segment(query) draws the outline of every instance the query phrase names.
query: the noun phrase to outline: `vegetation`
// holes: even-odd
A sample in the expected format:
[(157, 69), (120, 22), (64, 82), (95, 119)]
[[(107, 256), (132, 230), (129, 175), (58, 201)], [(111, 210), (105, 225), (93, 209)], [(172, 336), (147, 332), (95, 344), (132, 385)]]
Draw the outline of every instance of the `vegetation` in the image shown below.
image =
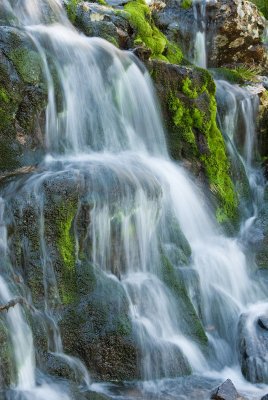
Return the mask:
[(181, 5), (182, 8), (187, 9), (191, 7), (192, 5), (192, 0), (182, 0)]
[[(230, 177), (230, 165), (226, 153), (225, 144), (221, 133), (217, 126), (216, 119), (217, 108), (215, 97), (215, 85), (212, 78), (208, 72), (197, 68), (203, 81), (196, 81), (188, 75), (182, 81), (179, 89), (185, 96), (179, 98), (179, 92), (173, 89), (169, 93), (169, 109), (172, 115), (173, 124), (177, 127), (177, 132), (188, 145), (188, 150), (187, 154), (195, 158), (200, 158), (204, 166), (207, 177), (208, 177), (211, 191), (215, 194), (219, 202), (216, 214), (219, 222), (224, 222), (229, 219), (234, 220), (237, 215), (237, 210), (238, 204), (233, 183)], [(200, 134), (205, 138), (206, 148), (200, 152), (197, 141)]]
[(129, 17), (128, 18), (130, 23), (136, 31), (135, 45), (144, 45), (149, 48), (152, 52), (152, 58), (158, 59), (172, 63), (178, 64), (182, 61), (183, 55), (179, 47), (175, 44), (170, 42), (166, 37), (154, 24), (149, 6), (147, 5), (144, 0), (135, 0), (125, 5), (125, 9), (128, 13)]
[(227, 80), (231, 83), (238, 84), (243, 84), (247, 82), (255, 82), (256, 80), (256, 76), (260, 74), (260, 69), (256, 66), (255, 66), (238, 65), (231, 69), (226, 67), (218, 68), (215, 71), (216, 76)]
[(251, 2), (255, 4), (259, 9), (267, 20), (268, 18), (268, 4), (267, 0), (251, 0)]
[(76, 295), (77, 291), (76, 285), (75, 254), (75, 239), (73, 234), (71, 230), (73, 222), (76, 212), (76, 208), (72, 202), (62, 205), (59, 208), (59, 215), (57, 225), (57, 247), (60, 254), (63, 265), (61, 284), (61, 295), (63, 303), (68, 304), (75, 300)]

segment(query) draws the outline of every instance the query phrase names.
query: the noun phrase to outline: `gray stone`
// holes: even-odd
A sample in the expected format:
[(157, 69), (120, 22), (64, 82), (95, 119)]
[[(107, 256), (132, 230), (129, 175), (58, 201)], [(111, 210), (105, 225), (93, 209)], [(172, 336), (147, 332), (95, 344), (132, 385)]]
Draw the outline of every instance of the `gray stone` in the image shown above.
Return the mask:
[(227, 379), (225, 382), (215, 389), (211, 395), (211, 399), (216, 400), (233, 400), (242, 399), (240, 395), (238, 393), (233, 383), (230, 379)]

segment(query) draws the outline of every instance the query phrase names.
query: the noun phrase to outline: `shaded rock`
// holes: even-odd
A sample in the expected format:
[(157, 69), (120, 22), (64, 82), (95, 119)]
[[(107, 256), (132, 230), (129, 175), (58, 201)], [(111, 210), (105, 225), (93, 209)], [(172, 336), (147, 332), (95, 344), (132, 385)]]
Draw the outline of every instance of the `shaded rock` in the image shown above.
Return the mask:
[(230, 379), (227, 379), (226, 381), (217, 388), (213, 392), (211, 395), (211, 399), (218, 400), (236, 400), (240, 399), (242, 400), (242, 398), (238, 393), (234, 385)]
[[(14, 377), (14, 368), (12, 352), (12, 347), (10, 342), (8, 330), (5, 323), (4, 318), (1, 317), (0, 322), (0, 385), (1, 389), (8, 388), (10, 384)], [(1, 399), (1, 394), (0, 397)]]
[(268, 213), (267, 209), (268, 199), (268, 190), (265, 186), (264, 193), (263, 203), (259, 213), (258, 218), (256, 222), (256, 227), (259, 233), (256, 237), (258, 239), (255, 244), (254, 249), (256, 253), (256, 262), (259, 268), (264, 269), (268, 269)]
[(262, 400), (268, 400), (268, 394), (267, 394), (260, 399)]
[(27, 35), (21, 31), (10, 27), (0, 27), (0, 138), (1, 142), (0, 159), (0, 170), (11, 170), (30, 163), (33, 164), (39, 159), (44, 143), (43, 133), (45, 124), (46, 90), (42, 75), (42, 62), (36, 50)]
[(258, 310), (254, 310), (247, 314), (242, 314), (239, 321), (238, 330), (238, 344), (240, 361), (242, 372), (246, 379), (253, 383), (268, 383), (268, 368), (267, 364), (268, 350), (268, 331), (266, 326), (267, 320), (267, 315), (260, 311), (262, 315), (258, 315)]

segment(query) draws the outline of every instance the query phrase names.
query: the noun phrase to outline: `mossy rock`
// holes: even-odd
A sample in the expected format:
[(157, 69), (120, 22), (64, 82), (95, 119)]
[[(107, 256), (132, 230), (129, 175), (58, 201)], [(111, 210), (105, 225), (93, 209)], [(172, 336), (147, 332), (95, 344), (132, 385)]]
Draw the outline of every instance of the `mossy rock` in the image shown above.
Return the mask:
[(151, 10), (144, 0), (132, 0), (123, 7), (128, 14), (128, 20), (134, 31), (135, 38), (134, 43), (137, 46), (143, 45), (149, 48), (152, 53), (150, 58), (157, 59), (176, 64), (180, 64), (183, 58), (183, 55), (178, 45), (169, 41), (165, 35), (157, 28), (153, 20)]
[(0, 385), (1, 389), (8, 388), (10, 384), (14, 378), (14, 361), (12, 355), (12, 347), (10, 341), (9, 335), (5, 320), (1, 318), (0, 321), (0, 344), (1, 342), (0, 349)]
[(43, 138), (40, 132), (45, 124), (44, 118), (47, 99), (46, 89), (43, 78), (42, 71), (41, 59), (28, 36), (15, 28), (9, 27), (0, 27), (0, 139), (1, 143), (0, 158), (0, 170), (11, 170), (30, 163), (34, 163), (40, 158), (40, 152), (43, 147)]
[(137, 362), (137, 345), (132, 337), (132, 328), (128, 313), (128, 301), (121, 285), (114, 280), (105, 276), (105, 274), (91, 266), (87, 265), (89, 272), (83, 283), (88, 285), (88, 294), (83, 296), (76, 305), (70, 305), (63, 314), (60, 324), (64, 346), (68, 352), (81, 358), (88, 367), (92, 375), (95, 379), (108, 380), (130, 380), (140, 378)]
[(133, 43), (130, 39), (129, 32), (130, 34), (131, 28), (127, 18), (127, 13), (120, 9), (115, 9), (100, 2), (80, 2), (71, 0), (67, 4), (67, 9), (69, 18), (74, 25), (87, 36), (94, 37), (99, 37), (104, 39), (119, 48), (124, 49), (132, 47)]
[(164, 253), (162, 256), (162, 277), (163, 281), (170, 290), (175, 298), (178, 305), (178, 314), (180, 321), (180, 325), (182, 328), (182, 333), (186, 335), (200, 345), (204, 347), (207, 345), (208, 340), (204, 329), (201, 321), (197, 314), (193, 305), (188, 295), (186, 287), (184, 282), (183, 277), (178, 268), (174, 268), (173, 266)]
[(218, 203), (216, 214), (218, 219), (221, 223), (229, 220), (233, 221), (237, 220), (238, 202), (230, 172), (230, 165), (227, 157), (225, 145), (222, 135), (217, 125), (216, 119), (217, 107), (215, 97), (215, 83), (208, 71), (194, 67), (182, 67), (158, 61), (147, 62), (148, 67), (157, 89), (167, 130), (167, 141), (171, 155), (176, 160), (185, 160), (191, 164), (192, 170), (197, 175), (206, 177), (212, 197), (216, 196)]

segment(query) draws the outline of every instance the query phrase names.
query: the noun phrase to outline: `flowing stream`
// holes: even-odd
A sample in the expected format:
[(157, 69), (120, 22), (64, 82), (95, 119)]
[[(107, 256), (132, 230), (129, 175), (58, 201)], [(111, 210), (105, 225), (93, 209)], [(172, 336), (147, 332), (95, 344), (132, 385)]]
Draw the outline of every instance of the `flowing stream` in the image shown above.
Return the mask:
[[(146, 70), (132, 54), (120, 51), (102, 39), (87, 38), (77, 33), (68, 21), (59, 0), (4, 0), (3, 7), (15, 16), (16, 26), (30, 38), (40, 55), (48, 88), (48, 103), (46, 117), (46, 141), (47, 155), (41, 164), (42, 168), (23, 182), (24, 189), (30, 200), (40, 207), (39, 231), (41, 240), (45, 293), (44, 316), (51, 321), (53, 336), (50, 351), (65, 359), (81, 378), (79, 383), (88, 389), (91, 380), (85, 367), (78, 359), (64, 353), (54, 309), (60, 300), (56, 290), (52, 301), (49, 296), (49, 284), (56, 279), (47, 248), (42, 207), (44, 196), (44, 182), (55, 180), (70, 173), (85, 177), (85, 193), (95, 193), (87, 231), (93, 242), (90, 262), (122, 286), (128, 300), (129, 313), (136, 339), (141, 351), (142, 379), (148, 381), (176, 376), (176, 372), (194, 371), (195, 376), (222, 377), (233, 377), (251, 392), (255, 390), (250, 384), (246, 384), (239, 371), (236, 347), (237, 324), (240, 315), (265, 298), (267, 294), (250, 278), (251, 268), (247, 261), (240, 238), (227, 238), (216, 222), (204, 196), (184, 170), (169, 159), (164, 132), (152, 84)], [(61, 382), (52, 382), (43, 374), (37, 380), (32, 333), (20, 305), (7, 313), (6, 321), (13, 347), (16, 375), (11, 387), (27, 399), (67, 399), (69, 395)], [(206, 330), (210, 349), (207, 353), (193, 337), (174, 294), (162, 278), (163, 257), (173, 261), (173, 268), (176, 273), (181, 270), (196, 277), (199, 284), (189, 281), (188, 291), (195, 308), (191, 311), (200, 317)], [(3, 191), (0, 206), (0, 251), (3, 256), (1, 261), (0, 298), (5, 303), (16, 296), (17, 288), (11, 284), (12, 266), (10, 261), (4, 207), (22, 184), (13, 183)], [(244, 144), (238, 156), (242, 159), (254, 192), (254, 212), (247, 219), (242, 230), (249, 229), (249, 218), (256, 218), (259, 188), (252, 163), (252, 152), (254, 148), (253, 101), (241, 92), (241, 107), (246, 126)], [(174, 226), (181, 231), (191, 247), (190, 266), (182, 266), (174, 255)], [(223, 132), (229, 137), (232, 148), (237, 127), (235, 107), (231, 106), (222, 122)], [(238, 107), (237, 93), (231, 91), (230, 95), (235, 106)], [(196, 303), (194, 297), (195, 290), (200, 290), (200, 305)], [(218, 91), (226, 90), (226, 83), (218, 82)], [(60, 102), (55, 96), (58, 89), (61, 94)], [(205, 66), (204, 55), (199, 64)], [(53, 78), (56, 70), (57, 88)], [(50, 15), (54, 22), (49, 24)], [(10, 398), (16, 398), (12, 391)], [(267, 307), (263, 302), (260, 307)]]

